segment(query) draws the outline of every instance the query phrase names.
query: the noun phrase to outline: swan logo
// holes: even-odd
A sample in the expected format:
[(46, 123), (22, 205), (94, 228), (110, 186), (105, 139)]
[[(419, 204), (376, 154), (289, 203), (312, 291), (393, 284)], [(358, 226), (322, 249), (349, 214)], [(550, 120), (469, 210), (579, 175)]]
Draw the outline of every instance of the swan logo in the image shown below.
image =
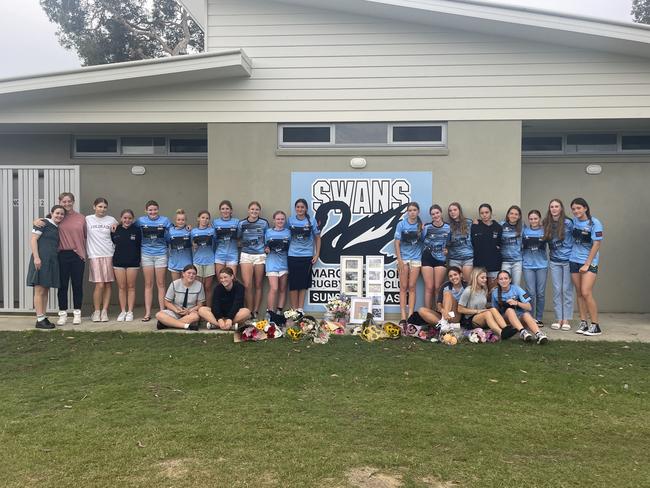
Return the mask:
[(428, 172), (379, 173), (317, 173), (297, 172), (292, 174), (292, 202), (299, 198), (306, 198), (310, 203), (312, 214), (321, 232), (321, 246), (319, 260), (312, 270), (312, 286), (309, 291), (307, 308), (313, 310), (322, 310), (322, 306), (315, 306), (325, 303), (340, 291), (340, 261), (342, 256), (384, 256), (384, 283), (386, 311), (392, 312), (399, 303), (399, 285), (395, 265), (396, 258), (393, 245), (395, 230), (403, 216), (409, 201), (418, 201), (422, 208), (428, 208), (431, 197), (432, 174)]

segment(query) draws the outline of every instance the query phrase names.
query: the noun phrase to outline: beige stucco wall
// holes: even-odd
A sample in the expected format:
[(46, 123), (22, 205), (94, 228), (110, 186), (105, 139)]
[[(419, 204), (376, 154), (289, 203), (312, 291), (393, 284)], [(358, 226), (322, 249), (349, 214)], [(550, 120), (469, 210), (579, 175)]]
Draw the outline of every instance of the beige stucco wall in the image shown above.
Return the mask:
[[(292, 210), (290, 179), (292, 171), (369, 171), (432, 171), (433, 201), (444, 206), (457, 199), (470, 215), (475, 215), (481, 202), (491, 202), (497, 214), (503, 213), (508, 206), (520, 200), (521, 168), (520, 160), (521, 121), (502, 122), (450, 122), (448, 126), (448, 151), (439, 151), (403, 150), (391, 154), (388, 150), (346, 149), (334, 151), (277, 150), (277, 125), (272, 123), (208, 124), (208, 138), (210, 149), (208, 169), (208, 184), (209, 208), (213, 212), (222, 198), (233, 200), (236, 215), (243, 218), (246, 214), (246, 205), (251, 200), (259, 200), (263, 207), (263, 215), (268, 219), (275, 209)], [(365, 157), (368, 165), (364, 170), (350, 169), (350, 157)], [(423, 219), (427, 221), (427, 211), (423, 208)]]
[[(650, 306), (644, 288), (650, 274), (650, 265), (647, 258), (647, 242), (650, 235), (650, 220), (647, 216), (650, 205), (650, 194), (647, 188), (650, 179), (650, 157), (646, 163), (627, 163), (613, 156), (607, 157), (573, 159), (565, 158), (556, 162), (550, 159), (546, 162), (524, 163), (522, 179), (523, 209), (537, 208), (545, 212), (550, 198), (559, 197), (567, 208), (574, 197), (581, 196), (587, 200), (594, 216), (601, 220), (605, 230), (601, 253), (599, 274), (595, 290), (595, 294), (601, 310), (611, 312), (650, 313)], [(588, 164), (597, 160), (603, 168), (602, 175), (592, 176), (586, 174), (585, 169)], [(552, 310), (552, 292), (550, 286), (547, 290), (547, 310)]]

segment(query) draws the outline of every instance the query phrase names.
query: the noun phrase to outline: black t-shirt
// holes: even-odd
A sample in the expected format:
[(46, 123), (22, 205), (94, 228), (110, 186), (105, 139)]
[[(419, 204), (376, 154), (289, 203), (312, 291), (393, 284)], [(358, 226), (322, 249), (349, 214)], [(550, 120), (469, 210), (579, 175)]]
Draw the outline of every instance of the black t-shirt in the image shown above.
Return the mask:
[(245, 287), (239, 281), (234, 281), (231, 290), (229, 291), (221, 284), (216, 285), (213, 292), (212, 311), (216, 319), (227, 318), (233, 319), (237, 312), (244, 307), (244, 303)]
[(111, 239), (115, 245), (115, 251), (113, 257), (113, 265), (116, 267), (139, 267), (141, 256), (141, 243), (142, 235), (140, 229), (133, 225), (127, 229), (120, 224), (111, 235)]
[(484, 267), (489, 272), (501, 271), (502, 259), (500, 250), (502, 235), (502, 226), (495, 221), (492, 221), (491, 225), (486, 225), (481, 221), (471, 226), (471, 237), (474, 253), (473, 265), (476, 267)]

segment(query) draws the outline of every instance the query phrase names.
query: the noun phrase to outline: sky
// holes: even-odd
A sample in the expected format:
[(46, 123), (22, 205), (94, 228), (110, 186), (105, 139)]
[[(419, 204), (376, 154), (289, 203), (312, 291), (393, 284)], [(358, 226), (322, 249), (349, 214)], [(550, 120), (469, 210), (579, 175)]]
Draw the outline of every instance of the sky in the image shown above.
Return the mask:
[[(81, 64), (75, 53), (67, 50), (60, 46), (55, 35), (56, 26), (50, 23), (40, 6), (38, 0), (0, 0), (0, 45), (6, 46), (0, 52), (0, 79), (18, 76), (79, 68)], [(496, 1), (482, 0), (489, 3), (498, 3), (556, 11), (562, 13), (582, 15), (622, 21), (633, 21), (630, 15), (632, 0), (500, 0)]]

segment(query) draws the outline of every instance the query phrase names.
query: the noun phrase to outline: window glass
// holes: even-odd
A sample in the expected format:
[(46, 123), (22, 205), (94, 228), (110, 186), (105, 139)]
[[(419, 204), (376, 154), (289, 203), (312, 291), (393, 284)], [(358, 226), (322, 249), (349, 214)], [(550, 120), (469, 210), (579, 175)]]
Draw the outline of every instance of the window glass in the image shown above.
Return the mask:
[(75, 153), (116, 153), (118, 146), (116, 137), (112, 139), (108, 138), (77, 138), (75, 141)]
[(650, 150), (650, 135), (623, 135), (622, 138), (622, 150)]
[(282, 143), (331, 143), (331, 130), (329, 126), (314, 127), (300, 126), (295, 126), (291, 127), (283, 127), (282, 132)]
[(393, 142), (402, 143), (412, 142), (413, 143), (442, 142), (442, 127), (438, 125), (425, 126), (425, 125), (402, 125), (393, 127)]
[(526, 152), (539, 151), (563, 151), (562, 136), (524, 136), (522, 139), (522, 151)]
[(344, 123), (335, 125), (335, 134), (336, 144), (388, 144), (388, 124), (384, 123), (360, 123), (342, 124)]
[(122, 153), (128, 155), (162, 155), (166, 154), (166, 141), (165, 137), (122, 137)]
[(567, 137), (566, 148), (566, 152), (570, 153), (583, 152), (617, 152), (617, 135), (610, 133), (591, 133), (589, 134), (569, 134)]
[(207, 139), (192, 139), (170, 138), (170, 153), (207, 153), (208, 149)]

